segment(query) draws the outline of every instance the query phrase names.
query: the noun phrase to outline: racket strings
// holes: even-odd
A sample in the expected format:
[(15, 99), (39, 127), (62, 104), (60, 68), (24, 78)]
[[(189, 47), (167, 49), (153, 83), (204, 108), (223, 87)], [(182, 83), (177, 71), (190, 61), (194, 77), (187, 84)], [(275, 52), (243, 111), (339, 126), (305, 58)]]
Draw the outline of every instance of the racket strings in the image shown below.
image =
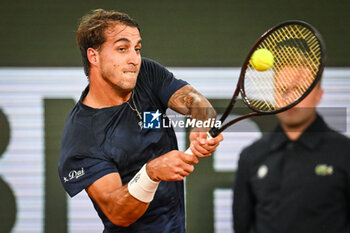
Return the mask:
[[(294, 40), (289, 40), (289, 42), (300, 42), (298, 43), (289, 43), (287, 47), (281, 51), (285, 53), (294, 56), (289, 56), (286, 64), (291, 64), (295, 67), (307, 67), (307, 69), (287, 69), (288, 72), (285, 71), (280, 73), (288, 73), (283, 77), (287, 76), (293, 78), (297, 77), (298, 73), (303, 78), (299, 78), (299, 83), (291, 94), (286, 103), (288, 104), (292, 102), (297, 98), (303, 94), (311, 84), (314, 78), (318, 71), (318, 64), (314, 64), (313, 62), (307, 62), (311, 60), (308, 52), (306, 51), (312, 51), (312, 42), (315, 38), (309, 36), (313, 34), (305, 28), (301, 30), (296, 26), (294, 24), (293, 29), (295, 30), (286, 30), (289, 28), (281, 28), (279, 34), (283, 36), (284, 34), (292, 38), (303, 39), (302, 41)], [(287, 84), (294, 80), (284, 78), (287, 82)], [(312, 75), (308, 74), (309, 70), (313, 73)], [(278, 67), (280, 68), (284, 66)]]
[[(315, 60), (315, 56), (313, 48), (315, 49), (315, 47), (314, 46), (318, 44), (317, 40), (310, 31), (307, 31), (304, 35), (296, 26), (296, 30), (292, 30), (287, 33), (289, 33), (296, 37), (304, 39), (308, 46), (309, 47), (304, 46), (302, 42), (299, 44), (301, 49), (307, 50), (311, 53), (304, 53), (303, 55), (307, 57), (305, 60), (300, 53), (296, 51), (295, 52), (294, 54), (297, 54), (299, 59), (297, 59), (297, 63), (298, 61), (300, 66), (301, 65), (300, 63), (308, 59), (312, 59), (314, 62), (316, 61), (316, 63), (311, 62), (305, 62), (304, 64), (308, 66), (309, 66), (314, 73), (314, 75), (317, 74), (318, 70), (319, 62), (317, 59)], [(298, 49), (294, 46), (290, 46), (294, 49)], [(307, 29), (303, 28), (303, 32)]]
[(244, 83), (245, 95), (251, 106), (260, 111), (268, 112), (277, 110), (287, 106), (294, 102), (302, 96), (307, 91), (314, 81), (319, 71), (322, 57), (321, 45), (318, 39), (310, 29), (302, 25), (286, 25), (279, 28), (266, 37), (256, 49), (267, 49), (274, 55), (274, 62), (271, 68), (262, 72), (255, 70), (251, 64), (248, 64), (246, 71)]

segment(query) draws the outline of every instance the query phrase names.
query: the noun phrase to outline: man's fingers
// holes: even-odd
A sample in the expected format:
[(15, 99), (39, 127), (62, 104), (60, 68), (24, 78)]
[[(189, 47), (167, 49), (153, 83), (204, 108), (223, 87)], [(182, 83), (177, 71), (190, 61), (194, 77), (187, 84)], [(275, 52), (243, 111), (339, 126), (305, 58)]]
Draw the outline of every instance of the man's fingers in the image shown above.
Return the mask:
[[(202, 158), (208, 157), (212, 154), (211, 153), (205, 150), (206, 152), (207, 153), (203, 153), (196, 148), (199, 148), (194, 145), (196, 143), (191, 143), (191, 147), (190, 145), (191, 150), (195, 156)], [(199, 147), (200, 149), (200, 146)]]
[(194, 166), (193, 165), (185, 164), (185, 166), (183, 168), (183, 175), (184, 173), (186, 177), (187, 176), (194, 171)]
[(220, 134), (218, 136), (209, 140), (208, 143), (210, 145), (215, 145), (217, 146), (222, 140), (223, 142), (223, 136), (224, 135)]
[(198, 135), (197, 140), (198, 140), (200, 144), (204, 144), (207, 143), (207, 136), (208, 138), (207, 133), (203, 132), (200, 132)]
[(187, 176), (194, 171), (194, 166), (186, 163), (181, 163), (179, 166), (175, 167), (174, 168), (174, 175), (177, 176), (179, 175), (183, 177)]
[(208, 147), (207, 145), (198, 143), (199, 142), (195, 141), (191, 143), (193, 144), (193, 146), (196, 150), (197, 151), (201, 153), (202, 154), (206, 154), (210, 153), (210, 152), (207, 147)]
[(198, 158), (194, 155), (190, 155), (190, 154), (183, 153), (181, 159), (186, 163), (191, 165), (193, 164), (197, 164), (199, 162)]
[(219, 142), (218, 142), (215, 144), (214, 145), (204, 144), (203, 145), (195, 141), (192, 142), (192, 143), (196, 150), (203, 154), (211, 153), (215, 151), (216, 151), (216, 149), (219, 144)]

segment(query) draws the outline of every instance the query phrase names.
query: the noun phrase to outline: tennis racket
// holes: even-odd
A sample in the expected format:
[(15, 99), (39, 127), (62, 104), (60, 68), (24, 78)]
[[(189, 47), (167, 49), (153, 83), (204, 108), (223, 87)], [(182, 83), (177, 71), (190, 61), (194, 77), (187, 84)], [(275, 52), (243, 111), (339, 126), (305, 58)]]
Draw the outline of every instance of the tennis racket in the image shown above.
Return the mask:
[[(306, 22), (293, 20), (295, 21), (285, 21), (273, 27), (264, 33), (254, 44), (248, 54), (242, 66), (236, 89), (230, 102), (224, 113), (220, 118), (221, 124), (220, 128), (212, 128), (208, 133), (208, 138), (213, 138), (232, 125), (244, 119), (255, 116), (259, 116), (279, 113), (288, 110), (300, 102), (309, 94), (319, 81), (322, 75), (325, 63), (325, 45), (320, 33), (312, 26)], [(269, 51), (273, 56), (273, 64), (270, 64), (268, 69), (263, 71), (256, 69), (252, 60), (252, 56), (254, 52), (261, 49)], [(239, 94), (241, 94), (242, 99), (246, 106), (252, 110), (249, 114), (238, 117), (224, 124), (223, 123), (232, 110), (235, 104)], [(193, 154), (189, 147), (185, 153)]]

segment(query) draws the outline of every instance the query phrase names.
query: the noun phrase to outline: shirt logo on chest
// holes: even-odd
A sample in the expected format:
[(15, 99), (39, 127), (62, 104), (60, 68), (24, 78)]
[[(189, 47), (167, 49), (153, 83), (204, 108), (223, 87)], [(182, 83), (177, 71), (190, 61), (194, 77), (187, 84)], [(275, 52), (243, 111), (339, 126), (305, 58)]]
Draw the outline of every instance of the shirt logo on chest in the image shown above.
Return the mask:
[(316, 164), (315, 170), (315, 174), (321, 176), (332, 175), (333, 173), (333, 166), (324, 164), (318, 164), (317, 166)]
[(261, 179), (262, 179), (267, 175), (268, 171), (268, 167), (265, 165), (261, 165), (258, 170), (257, 173), (257, 177)]

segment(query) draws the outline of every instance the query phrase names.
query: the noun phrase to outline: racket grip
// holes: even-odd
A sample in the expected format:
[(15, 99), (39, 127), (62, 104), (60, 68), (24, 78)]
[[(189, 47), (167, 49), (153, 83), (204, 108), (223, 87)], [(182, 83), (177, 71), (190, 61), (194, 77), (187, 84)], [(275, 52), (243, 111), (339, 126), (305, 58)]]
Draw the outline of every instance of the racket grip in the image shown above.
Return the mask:
[(219, 135), (219, 129), (215, 127), (213, 127), (213, 129), (212, 127), (208, 133), (212, 138), (213, 138)]
[[(193, 154), (190, 147), (184, 152), (184, 153), (188, 154), (193, 155)], [(213, 138), (210, 134), (211, 133), (207, 132), (207, 140), (209, 140)]]

